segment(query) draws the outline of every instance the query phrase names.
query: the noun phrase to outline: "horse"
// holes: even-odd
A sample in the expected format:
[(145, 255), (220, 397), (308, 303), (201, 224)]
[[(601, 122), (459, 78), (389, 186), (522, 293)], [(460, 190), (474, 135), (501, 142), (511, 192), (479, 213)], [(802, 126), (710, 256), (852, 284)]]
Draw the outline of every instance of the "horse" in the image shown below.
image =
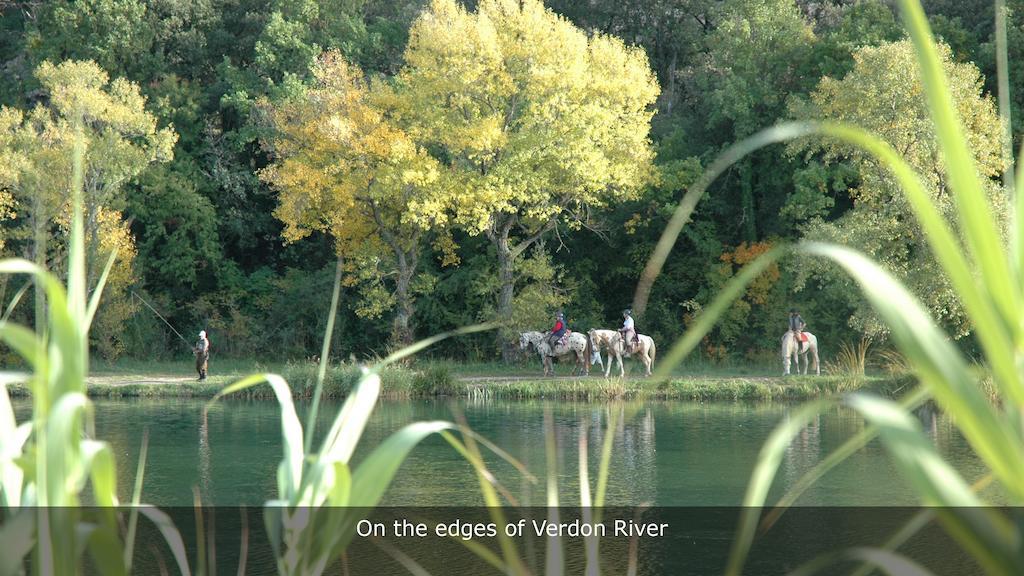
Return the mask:
[(808, 345), (806, 349), (801, 351), (801, 347), (794, 332), (790, 330), (785, 333), (782, 337), (782, 353), (784, 369), (784, 375), (790, 375), (790, 370), (791, 362), (794, 362), (796, 366), (796, 372), (800, 374), (800, 356), (802, 356), (804, 365), (803, 374), (807, 374), (809, 364), (808, 351), (812, 355), (814, 362), (815, 374), (820, 375), (819, 359), (817, 341), (816, 337), (811, 333), (804, 331), (807, 336)]
[(554, 375), (554, 369), (550, 358), (559, 358), (575, 354), (576, 364), (572, 374), (582, 373), (584, 375), (589, 375), (590, 353), (588, 346), (589, 340), (584, 334), (576, 332), (570, 333), (565, 344), (558, 344), (553, 351), (548, 342), (548, 334), (534, 331), (520, 333), (520, 349), (525, 350), (531, 345), (537, 350), (541, 357), (545, 376)]
[(627, 351), (623, 337), (618, 331), (592, 329), (587, 333), (593, 347), (597, 350), (603, 348), (608, 351), (609, 362), (605, 369), (605, 377), (609, 377), (614, 357), (618, 362), (620, 370), (620, 377), (624, 376), (624, 369), (622, 361), (622, 356), (639, 356), (645, 367), (645, 375), (650, 376), (656, 353), (656, 347), (652, 338), (645, 335), (637, 334), (640, 342), (635, 351), (631, 352)]

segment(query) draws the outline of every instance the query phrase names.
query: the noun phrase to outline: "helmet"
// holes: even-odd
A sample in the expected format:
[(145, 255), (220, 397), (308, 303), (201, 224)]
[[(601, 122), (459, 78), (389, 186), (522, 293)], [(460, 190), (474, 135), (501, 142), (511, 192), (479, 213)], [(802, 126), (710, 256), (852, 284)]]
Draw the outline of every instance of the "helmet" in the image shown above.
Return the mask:
[(556, 318), (560, 319), (564, 319), (564, 315), (562, 312), (558, 312), (556, 315)]
[(632, 314), (632, 310), (628, 308), (624, 310), (623, 311), (623, 315), (627, 316)]
[(206, 331), (204, 330), (199, 332), (199, 337), (205, 339), (206, 337)]
[(798, 313), (796, 308), (791, 308), (789, 312), (792, 314), (794, 314)]

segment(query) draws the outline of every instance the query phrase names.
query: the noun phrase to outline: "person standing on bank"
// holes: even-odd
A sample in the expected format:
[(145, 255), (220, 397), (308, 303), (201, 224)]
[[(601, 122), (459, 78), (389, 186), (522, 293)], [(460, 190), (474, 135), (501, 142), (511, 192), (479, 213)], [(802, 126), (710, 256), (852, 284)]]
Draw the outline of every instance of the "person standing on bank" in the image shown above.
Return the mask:
[(196, 361), (196, 369), (199, 375), (198, 381), (206, 380), (207, 375), (209, 354), (210, 352), (210, 344), (205, 331), (199, 331), (199, 339), (196, 345), (193, 349)]

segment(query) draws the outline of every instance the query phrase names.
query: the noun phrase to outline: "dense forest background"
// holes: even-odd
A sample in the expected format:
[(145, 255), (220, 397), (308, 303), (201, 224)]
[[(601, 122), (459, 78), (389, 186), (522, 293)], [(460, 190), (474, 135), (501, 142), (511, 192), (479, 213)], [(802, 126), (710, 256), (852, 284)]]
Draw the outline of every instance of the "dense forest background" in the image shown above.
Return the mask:
[[(134, 82), (155, 125), (111, 148), (110, 159), (131, 152), (135, 170), (120, 166), (123, 179), (96, 215), (96, 257), (118, 245), (120, 262), (91, 338), (101, 357), (160, 358), (185, 354), (189, 350), (141, 301), (149, 302), (188, 338), (205, 327), (218, 354), (279, 359), (304, 357), (319, 351), (337, 260), (335, 239), (318, 230), (290, 242), (276, 213), (279, 192), (261, 173), (272, 162), (267, 105), (286, 100), (310, 85), (320, 53), (335, 49), (368, 76), (386, 79), (402, 71), (410, 28), (424, 8), (424, 0), (0, 0), (0, 103), (10, 111), (57, 105), (53, 87), (61, 76), (44, 62), (92, 61), (110, 78)], [(611, 34), (643, 49), (660, 87), (650, 131), (657, 174), (637, 197), (590, 210), (585, 225), (558, 225), (546, 231), (515, 265), (514, 327), (545, 329), (556, 310), (564, 310), (572, 328), (617, 327), (632, 297), (640, 271), (678, 201), (707, 165), (730, 144), (783, 120), (822, 118), (856, 122), (880, 133), (922, 172), (940, 204), (945, 199), (943, 176), (901, 26), (891, 4), (880, 0), (551, 0), (545, 5), (588, 33)], [(768, 147), (740, 162), (712, 185), (674, 249), (638, 328), (661, 342), (673, 340), (737, 269), (773, 245), (808, 237), (842, 241), (870, 252), (902, 276), (956, 334), (969, 332), (948, 289), (934, 274), (918, 231), (895, 188), (871, 161), (831, 142), (810, 141)], [(713, 360), (756, 359), (773, 354), (789, 308), (796, 305), (824, 345), (886, 335), (847, 280), (818, 262), (788, 259), (757, 280), (705, 341), (700, 354)], [(456, 227), (428, 237), (419, 250), (410, 330), (418, 338), (493, 316), (499, 285), (493, 244), (483, 235)], [(1003, 161), (995, 103), (994, 13), (991, 1), (936, 0), (923, 2), (944, 51), (955, 94), (998, 200)], [(385, 262), (349, 254), (344, 261), (343, 297), (332, 350), (343, 357), (380, 354), (408, 335), (396, 334), (393, 275)], [(60, 270), (61, 218), (39, 219), (41, 200), (0, 170), (0, 236), (2, 254), (38, 259), (40, 233), (52, 239), (42, 250), (52, 269)], [(1008, 1), (1012, 108), (1015, 124), (1024, 112), (1024, 1)], [(500, 354), (492, 335), (479, 335), (439, 347), (440, 355), (487, 360)], [(24, 279), (0, 279), (0, 302), (8, 303)], [(12, 313), (31, 324), (31, 292)], [(16, 117), (6, 128), (11, 135), (30, 121)], [(34, 178), (56, 178), (57, 172), (42, 170)]]

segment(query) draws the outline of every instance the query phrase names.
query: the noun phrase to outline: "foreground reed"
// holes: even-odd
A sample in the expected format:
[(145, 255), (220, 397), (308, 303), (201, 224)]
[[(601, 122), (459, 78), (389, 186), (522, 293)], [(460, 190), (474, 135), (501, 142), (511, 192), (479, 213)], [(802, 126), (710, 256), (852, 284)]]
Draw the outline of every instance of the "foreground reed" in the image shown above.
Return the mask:
[[(931, 397), (948, 412), (990, 474), (979, 480), (999, 484), (1013, 506), (1024, 502), (1024, 323), (1024, 178), (1020, 177), (1024, 162), (1018, 161), (1016, 179), (1009, 171), (1006, 191), (1015, 195), (1009, 241), (1003, 239), (949, 91), (926, 16), (917, 0), (900, 0), (900, 11), (915, 48), (928, 105), (942, 151), (949, 188), (959, 213), (954, 229), (942, 218), (913, 169), (887, 143), (857, 127), (827, 123), (790, 123), (768, 129), (734, 146), (709, 168), (701, 181), (687, 193), (659, 243), (639, 285), (634, 308), (643, 311), (650, 288), (682, 227), (708, 184), (735, 161), (762, 146), (800, 137), (824, 136), (844, 141), (869, 153), (898, 180), (938, 262), (960, 299), (983, 353), (983, 372), (974, 369), (912, 294), (879, 265), (858, 252), (842, 246), (810, 242), (771, 251), (749, 265), (713, 301), (687, 334), (674, 345), (661, 369), (662, 376), (690, 352), (747, 284), (787, 251), (830, 259), (850, 275), (891, 330), (891, 337), (922, 385), (898, 401), (857, 393), (811, 403), (797, 410), (775, 430), (761, 451), (743, 503), (746, 508), (725, 573), (741, 574), (769, 491), (785, 450), (794, 436), (825, 406), (841, 402), (858, 412), (870, 426), (816, 466), (788, 492), (761, 525), (766, 528), (814, 482), (871, 439), (878, 436), (923, 505), (937, 507), (931, 513), (988, 574), (1024, 574), (1021, 526), (984, 502), (976, 493), (975, 479), (965, 479), (940, 457), (909, 410)], [(813, 562), (797, 573), (813, 573), (839, 561), (854, 560), (875, 566), (888, 573), (929, 573), (912, 560), (893, 551), (906, 537), (894, 537), (885, 548), (848, 550)], [(1005, 76), (1006, 51), (1002, 1), (996, 8), (1001, 74)], [(990, 378), (996, 398), (992, 402), (983, 382)], [(1005, 77), (1000, 78), (1001, 102), (1006, 102)], [(1001, 106), (1009, 140), (1008, 106)]]

